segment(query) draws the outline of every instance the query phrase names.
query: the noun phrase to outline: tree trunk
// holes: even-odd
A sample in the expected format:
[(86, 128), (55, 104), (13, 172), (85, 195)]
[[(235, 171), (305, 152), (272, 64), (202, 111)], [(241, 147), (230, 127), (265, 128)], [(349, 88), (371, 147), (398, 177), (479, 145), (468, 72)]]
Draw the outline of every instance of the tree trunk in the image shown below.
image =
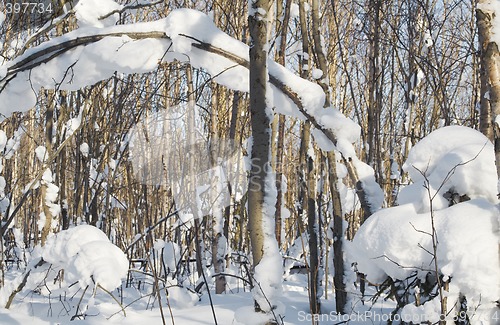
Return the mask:
[[(302, 128), (300, 151), (300, 167), (299, 174), (300, 184), (302, 188), (301, 192), (303, 197), (298, 200), (302, 203), (303, 209), (306, 213), (308, 222), (309, 246), (309, 302), (311, 314), (320, 314), (321, 310), (321, 302), (318, 294), (320, 281), (319, 274), (319, 258), (318, 235), (319, 229), (316, 214), (316, 204), (315, 200), (316, 194), (316, 181), (314, 163), (313, 159), (309, 154), (309, 150), (312, 150), (311, 141), (311, 122), (305, 121)], [(309, 75), (309, 42), (307, 20), (305, 6), (305, 0), (299, 1), (299, 16), (302, 42), (301, 71), (301, 75), (304, 79), (308, 79)], [(302, 218), (301, 214), (298, 218)]]
[[(223, 187), (226, 184), (221, 184), (223, 175), (219, 175), (218, 170), (210, 170), (211, 175), (210, 178), (211, 183), (210, 198), (210, 203), (212, 207), (210, 210), (213, 222), (212, 253), (212, 264), (214, 268), (215, 278), (216, 295), (225, 292), (226, 286), (226, 279), (224, 275), (225, 255), (226, 237), (223, 236), (224, 222), (225, 224), (223, 210), (224, 208), (221, 203), (224, 199), (225, 195)], [(223, 106), (219, 99), (219, 92), (220, 88), (217, 84), (213, 83), (212, 88), (215, 93), (212, 97), (212, 109), (210, 119), (210, 132), (209, 157), (212, 166), (218, 167), (218, 159), (226, 157), (221, 157), (221, 151), (225, 153), (225, 148), (220, 148), (214, 147), (215, 141), (219, 141), (217, 138), (217, 108)], [(225, 145), (224, 141), (218, 144)]]
[[(203, 261), (203, 256), (204, 252), (201, 233), (202, 227), (198, 213), (198, 210), (196, 194), (196, 187), (194, 175), (195, 175), (195, 161), (194, 152), (188, 152), (188, 187), (187, 191), (189, 196), (190, 209), (194, 219), (194, 233), (195, 239), (196, 261), (197, 271), (198, 277), (202, 277), (203, 275), (205, 264)], [(188, 89), (188, 99), (191, 103), (188, 103), (187, 118), (187, 126), (188, 130), (187, 135), (187, 144), (192, 145), (195, 141), (194, 137), (195, 123), (194, 108), (191, 101), (195, 101), (195, 96), (192, 77), (192, 66), (186, 66), (186, 76)]]
[(256, 12), (249, 15), (249, 24), (251, 39), (253, 44), (250, 48), (250, 98), (251, 130), (253, 138), (251, 153), (252, 164), (250, 173), (248, 203), (248, 218), (254, 266), (259, 264), (264, 254), (264, 241), (263, 218), (265, 213), (264, 208), (264, 202), (266, 194), (266, 184), (267, 172), (269, 167), (270, 139), (270, 118), (268, 114), (268, 110), (266, 97), (267, 73), (267, 52), (266, 48), (267, 42), (267, 18), (261, 16), (257, 9), (270, 7), (270, 1), (262, 0), (251, 1), (251, 9)]
[[(275, 143), (276, 149), (275, 165), (276, 175), (277, 198), (276, 201), (275, 224), (275, 235), (279, 246), (281, 249), (282, 237), (281, 231), (282, 229), (282, 219), (281, 212), (283, 204), (282, 182), (283, 178), (283, 152), (284, 140), (285, 118), (284, 114), (283, 115), (275, 116), (275, 120), (277, 120), (277, 139)], [(277, 16), (282, 17), (281, 24), (277, 24), (277, 31), (280, 35), (280, 42), (275, 61), (284, 66), (285, 66), (285, 57), (288, 26), (290, 16), (291, 0), (287, 0), (284, 9), (281, 1), (277, 1)]]
[(307, 202), (306, 209), (308, 221), (309, 241), (309, 289), (311, 314), (321, 314), (321, 295), (320, 284), (321, 280), (320, 273), (320, 262), (319, 235), (320, 231), (318, 219), (316, 215), (316, 203), (315, 199), (316, 193), (316, 180), (313, 159), (310, 155), (307, 158)]
[[(270, 204), (269, 190), (276, 185), (270, 176), (270, 154), (271, 132), (270, 128), (271, 116), (266, 88), (268, 79), (267, 60), (268, 23), (272, 9), (272, 0), (254, 0), (249, 2), (249, 13), (248, 20), (252, 46), (249, 50), (250, 64), (250, 99), (251, 131), (253, 139), (251, 151), (251, 166), (248, 189), (248, 224), (252, 249), (255, 282), (254, 287), (255, 311), (271, 312), (275, 307), (270, 296), (276, 288), (267, 286), (280, 286), (276, 283), (270, 284), (259, 283), (260, 272), (270, 272), (270, 270), (259, 269), (259, 265), (265, 258), (272, 259), (272, 254), (279, 254), (274, 231), (274, 221), (270, 220), (274, 214), (274, 204)], [(273, 272), (281, 272), (279, 270), (273, 270)], [(270, 324), (275, 323), (276, 319), (273, 320)]]
[(491, 16), (478, 9), (476, 12), (476, 17), (480, 50), (480, 114), (479, 119), (480, 127), (480, 131), (494, 143), (494, 137), (492, 119), (492, 113), (489, 100), (488, 101), (489, 81), (489, 75), (487, 69), (487, 63), (486, 63), (489, 44), (491, 43)]
[[(492, 41), (491, 42), (492, 22), (493, 17), (491, 12), (487, 12), (480, 9), (476, 9), (476, 15), (481, 53), (481, 95), (489, 93), (489, 107), (492, 118), (491, 122), (493, 131), (495, 158), (497, 173), (497, 180), (500, 174), (500, 88), (500, 60), (499, 45)], [(478, 5), (482, 4), (486, 5), (489, 1), (485, 0), (479, 0)], [(498, 253), (500, 257), (500, 243), (498, 246)], [(481, 98), (481, 105), (483, 104), (483, 98)], [(483, 90), (483, 86), (488, 87)], [(482, 106), (480, 111), (484, 110)], [(484, 109), (489, 109), (486, 106)]]
[(380, 181), (380, 172), (376, 159), (381, 159), (380, 154), (378, 151), (379, 146), (380, 122), (379, 88), (380, 80), (379, 54), (380, 50), (380, 22), (381, 0), (371, 0), (369, 6), (369, 20), (370, 27), (369, 36), (369, 69), (368, 92), (367, 115), (367, 140), (368, 144), (367, 163), (374, 168), (377, 181)]
[[(63, 148), (58, 159), (59, 161), (58, 166), (59, 164), (59, 179), (61, 211), (61, 230), (65, 230), (69, 228), (70, 224), (68, 213), (68, 205), (66, 193), (66, 187), (67, 178), (66, 174), (67, 166), (67, 149)], [(64, 121), (68, 119), (68, 95), (66, 91), (61, 91), (61, 102), (60, 115), (58, 118), (59, 121)], [(62, 127), (62, 123), (58, 123), (58, 134), (63, 134)]]
[(329, 176), (330, 192), (332, 197), (333, 213), (333, 236), (334, 240), (333, 244), (334, 258), (333, 256), (334, 268), (334, 279), (335, 295), (336, 309), (337, 313), (346, 314), (347, 295), (344, 277), (344, 272), (343, 243), (344, 234), (343, 217), (340, 194), (338, 187), (338, 177), (336, 171), (336, 159), (334, 151), (328, 153)]
[[(45, 145), (46, 151), (44, 159), (48, 159), (52, 151), (52, 135), (53, 129), (54, 101), (55, 103), (54, 96), (56, 96), (55, 91), (48, 91), (47, 100), (46, 114), (45, 125)], [(48, 188), (47, 180), (43, 180), (41, 188), (41, 195), (43, 210), (45, 217), (45, 222), (42, 229), (41, 234), (41, 245), (44, 246), (51, 229), (52, 220), (53, 218), (51, 210), (48, 205), (47, 192)], [(41, 165), (45, 167), (45, 162), (42, 162)]]
[[(481, 54), (480, 57), (481, 66), (480, 70), (481, 88), (480, 129), (487, 137), (491, 138), (492, 133), (495, 146), (495, 154), (496, 158), (497, 174), (500, 175), (500, 125), (496, 120), (500, 113), (500, 80), (499, 63), (500, 57), (498, 45), (491, 40), (492, 13), (477, 8), (476, 15), (478, 30), (478, 35)], [(479, 0), (477, 5), (488, 3), (484, 0)]]
[[(344, 233), (343, 226), (343, 217), (341, 200), (338, 188), (338, 178), (336, 166), (336, 158), (334, 150), (327, 153), (328, 165), (328, 174), (333, 210), (333, 225), (334, 241), (333, 245), (334, 255), (334, 282), (336, 307), (337, 313), (344, 314), (347, 301), (347, 295), (345, 290), (344, 275), (344, 269), (343, 248), (342, 246)], [(319, 11), (319, 5), (318, 0), (313, 0), (312, 12), (313, 35), (315, 56), (317, 60), (318, 67), (323, 71), (323, 78), (318, 82), (325, 92), (325, 100), (324, 107), (328, 109), (331, 105), (330, 93), (329, 91), (328, 68), (327, 61), (325, 57), (321, 42)]]

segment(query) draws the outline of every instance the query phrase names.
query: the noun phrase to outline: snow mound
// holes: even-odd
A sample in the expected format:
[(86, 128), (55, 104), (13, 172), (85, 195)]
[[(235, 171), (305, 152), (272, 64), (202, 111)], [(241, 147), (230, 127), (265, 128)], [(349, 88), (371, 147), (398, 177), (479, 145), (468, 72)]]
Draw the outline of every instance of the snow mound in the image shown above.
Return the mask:
[[(441, 267), (443, 274), (453, 277), (453, 282), (457, 281), (471, 287), (467, 291), (477, 290), (483, 293), (483, 297), (498, 298), (500, 291), (491, 290), (492, 284), (499, 284), (494, 288), (500, 288), (500, 270), (498, 266), (498, 234), (493, 230), (498, 229), (498, 208), (482, 198), (458, 204), (440, 211), (435, 211), (435, 221), (437, 236), (439, 240), (438, 255), (438, 263)], [(419, 247), (419, 245), (432, 252), (430, 213), (417, 213), (411, 204), (381, 210), (369, 217), (359, 230), (350, 246), (350, 250), (356, 258), (359, 270), (366, 273), (369, 280), (375, 283), (381, 282), (388, 276), (397, 279), (403, 279), (407, 277), (413, 272), (417, 271), (424, 277), (432, 267), (432, 256)], [(473, 277), (466, 272), (474, 272)], [(481, 265), (480, 271), (476, 265)], [(400, 266), (389, 261), (397, 262)]]
[(185, 288), (177, 286), (172, 287), (168, 288), (168, 293), (169, 303), (173, 306), (179, 308), (188, 308), (194, 306), (199, 300), (198, 295), (189, 291)]
[[(449, 300), (453, 298), (453, 286), (457, 288), (456, 292), (466, 296), (469, 308), (473, 309), (481, 305), (481, 308), (494, 307), (494, 303), (500, 296), (500, 262), (498, 254), (499, 230), (499, 212), (497, 207), (484, 199), (475, 199), (455, 205), (449, 208), (434, 212), (435, 224), (438, 241), (437, 260), (440, 273), (451, 278)], [(352, 242), (347, 242), (347, 250), (357, 264), (358, 270), (365, 274), (370, 282), (381, 283), (388, 277), (395, 279), (405, 279), (415, 272), (420, 279), (425, 280), (426, 274), (433, 271), (433, 258), (427, 251), (432, 252), (431, 223), (431, 213), (418, 213), (412, 204), (400, 206), (381, 210), (370, 217), (360, 228)]]
[[(411, 151), (403, 167), (415, 182), (402, 190), (398, 199), (400, 206), (380, 210), (371, 216), (359, 229), (352, 242), (346, 242), (346, 248), (359, 272), (364, 273), (370, 282), (380, 283), (387, 279), (404, 280), (415, 276), (424, 283), (436, 281), (436, 274), (434, 261), (437, 261), (438, 273), (445, 281), (449, 279), (448, 305), (455, 309), (460, 296), (465, 296), (471, 324), (482, 324), (481, 320), (488, 320), (485, 324), (492, 324), (491, 312), (495, 310), (495, 302), (500, 296), (500, 258), (498, 252), (500, 221), (496, 193), (496, 172), (493, 145), (480, 133), (467, 127), (451, 126), (436, 130), (418, 143)], [(418, 307), (408, 304), (402, 311), (402, 315), (420, 315), (432, 323), (439, 313), (436, 303), (438, 297), (432, 297), (424, 304)], [(434, 220), (437, 248), (435, 260), (433, 255), (432, 220)], [(451, 192), (463, 197), (451, 201), (446, 192)]]
[(102, 231), (95, 227), (87, 225), (81, 225), (74, 228), (62, 231), (49, 238), (43, 249), (42, 258), (46, 261), (54, 265), (65, 269), (65, 276), (68, 282), (79, 282), (80, 286), (84, 287), (88, 285), (93, 285), (93, 281), (108, 291), (113, 290), (121, 285), (121, 280), (127, 275), (129, 263), (126, 256), (118, 247), (111, 243), (107, 237)]
[(487, 199), (491, 202), (497, 202), (497, 180), (493, 145), (483, 134), (471, 128), (460, 126), (448, 126), (434, 131), (415, 145), (412, 149), (403, 167), (409, 174), (414, 183), (401, 190), (398, 197), (398, 204), (414, 203), (418, 212), (430, 212), (428, 193), (424, 187), (425, 179), (422, 173), (426, 175), (431, 189), (431, 195), (438, 194), (433, 202), (433, 209), (442, 209), (448, 207), (448, 200), (444, 199), (444, 194), (449, 191), (456, 193), (460, 196), (466, 195), (470, 198), (477, 198), (482, 197)]

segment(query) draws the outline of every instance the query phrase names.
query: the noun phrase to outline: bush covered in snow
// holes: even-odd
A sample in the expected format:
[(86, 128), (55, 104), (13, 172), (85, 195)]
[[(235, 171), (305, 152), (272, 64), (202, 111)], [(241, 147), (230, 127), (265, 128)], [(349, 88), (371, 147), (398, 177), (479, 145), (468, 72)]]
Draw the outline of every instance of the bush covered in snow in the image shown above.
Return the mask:
[(381, 210), (370, 217), (361, 227), (348, 247), (351, 256), (359, 271), (365, 274), (368, 281), (384, 288), (390, 287), (391, 294), (395, 294), (402, 316), (418, 316), (420, 321), (439, 321), (442, 301), (446, 300), (448, 320), (458, 316), (467, 317), (472, 324), (496, 324), (492, 314), (497, 310), (496, 303), (500, 296), (499, 225), (499, 212), (496, 202), (496, 173), (492, 144), (479, 132), (463, 127), (454, 126), (436, 130), (414, 147), (403, 168), (409, 173), (413, 183), (401, 191), (400, 206)]
[[(121, 285), (122, 279), (126, 277), (129, 267), (129, 263), (127, 257), (118, 247), (111, 243), (105, 234), (97, 228), (89, 225), (82, 225), (60, 232), (48, 239), (44, 247), (37, 247), (31, 257), (31, 261), (28, 265), (25, 272), (0, 289), (0, 302), (2, 306), (9, 306), (16, 290), (27, 289), (50, 293), (56, 291), (65, 291), (73, 287), (72, 291), (82, 288), (85, 292), (87, 287), (95, 288), (100, 287), (107, 291), (112, 291)], [(75, 282), (80, 286), (74, 287)]]
[(121, 280), (126, 277), (128, 269), (128, 260), (126, 256), (118, 247), (111, 243), (105, 234), (97, 228), (89, 225), (81, 225), (74, 228), (59, 232), (48, 240), (41, 254), (43, 259), (52, 264), (65, 270), (66, 281), (71, 283), (78, 281), (82, 287), (89, 285), (98, 284), (106, 290), (113, 290), (121, 285)]

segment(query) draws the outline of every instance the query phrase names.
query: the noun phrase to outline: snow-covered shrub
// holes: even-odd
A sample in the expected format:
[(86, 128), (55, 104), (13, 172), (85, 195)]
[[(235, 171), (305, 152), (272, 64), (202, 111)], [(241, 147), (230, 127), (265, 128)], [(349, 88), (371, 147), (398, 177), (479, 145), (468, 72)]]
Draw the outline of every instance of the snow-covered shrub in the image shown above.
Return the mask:
[(127, 257), (118, 247), (111, 243), (105, 234), (97, 228), (89, 225), (81, 225), (70, 229), (62, 231), (49, 238), (41, 254), (43, 259), (54, 266), (65, 270), (65, 280), (70, 283), (78, 281), (81, 287), (97, 284), (109, 291), (113, 290), (121, 285), (121, 280), (126, 277), (129, 265)]
[[(375, 284), (390, 283), (393, 293), (399, 289), (398, 304), (401, 309), (401, 319), (412, 319), (414, 323), (439, 321), (441, 310), (438, 283), (447, 284), (442, 296), (446, 296), (449, 322), (458, 315), (468, 319), (471, 324), (495, 324), (496, 301), (500, 298), (500, 264), (498, 252), (499, 234), (499, 210), (496, 202), (496, 182), (497, 178), (492, 144), (480, 133), (469, 128), (453, 126), (440, 129), (432, 133), (413, 148), (404, 167), (414, 182), (403, 190), (398, 206), (381, 210), (374, 214), (361, 226), (352, 243), (348, 243), (348, 250), (359, 271), (365, 274), (368, 281)], [(464, 202), (450, 202), (450, 192), (460, 196)], [(437, 244), (435, 255), (432, 234)], [(434, 221), (434, 232), (431, 226)]]
[(160, 239), (157, 239), (154, 246), (155, 249), (161, 257), (161, 263), (163, 264), (162, 271), (162, 275), (166, 277), (167, 275), (176, 273), (181, 257), (182, 253), (181, 248), (177, 243), (168, 241), (164, 241)]
[[(110, 292), (121, 285), (122, 280), (127, 274), (129, 266), (127, 257), (120, 249), (110, 242), (106, 235), (96, 227), (85, 225), (81, 225), (70, 229), (62, 231), (49, 237), (44, 247), (37, 246), (31, 255), (31, 259), (24, 272), (13, 279), (0, 289), (0, 306), (9, 308), (15, 297), (21, 290), (27, 290), (44, 295), (59, 295), (66, 298), (66, 293), (71, 291), (75, 294), (83, 287), (82, 299), (86, 292), (93, 292), (88, 304), (92, 301), (98, 287)], [(95, 289), (87, 291), (87, 287)], [(80, 286), (73, 286), (76, 282)]]

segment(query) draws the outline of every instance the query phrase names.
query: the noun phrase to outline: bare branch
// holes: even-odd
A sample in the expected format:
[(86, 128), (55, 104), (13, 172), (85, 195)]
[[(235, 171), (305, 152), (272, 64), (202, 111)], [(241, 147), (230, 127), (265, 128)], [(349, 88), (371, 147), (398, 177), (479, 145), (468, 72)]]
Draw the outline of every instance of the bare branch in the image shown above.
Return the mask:
[(147, 7), (151, 7), (164, 2), (164, 0), (158, 0), (158, 1), (151, 3), (140, 3), (135, 5), (125, 6), (121, 9), (114, 10), (104, 15), (99, 17), (98, 19), (101, 20), (105, 19), (115, 14), (120, 14), (128, 10), (133, 10)]

